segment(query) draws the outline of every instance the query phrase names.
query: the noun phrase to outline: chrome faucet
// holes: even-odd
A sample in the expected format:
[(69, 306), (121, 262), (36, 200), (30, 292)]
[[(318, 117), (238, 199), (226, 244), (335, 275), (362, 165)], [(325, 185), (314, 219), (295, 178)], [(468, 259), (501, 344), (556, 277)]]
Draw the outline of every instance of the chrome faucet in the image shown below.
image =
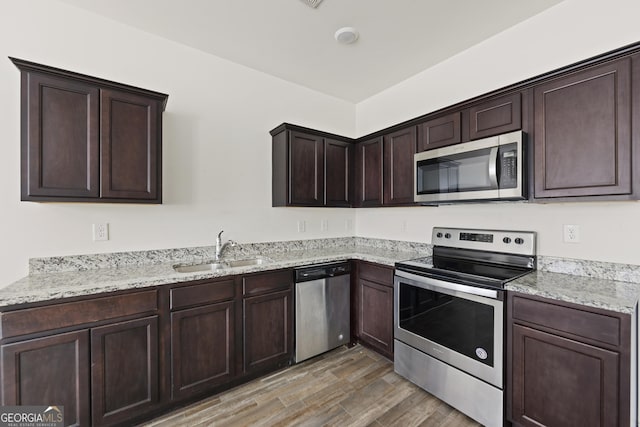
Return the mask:
[(222, 235), (224, 231), (220, 231), (217, 236), (216, 242), (215, 257), (215, 261), (219, 261), (221, 257), (223, 252), (228, 245), (234, 247), (238, 244), (236, 242), (232, 240), (228, 240), (226, 243), (222, 244)]

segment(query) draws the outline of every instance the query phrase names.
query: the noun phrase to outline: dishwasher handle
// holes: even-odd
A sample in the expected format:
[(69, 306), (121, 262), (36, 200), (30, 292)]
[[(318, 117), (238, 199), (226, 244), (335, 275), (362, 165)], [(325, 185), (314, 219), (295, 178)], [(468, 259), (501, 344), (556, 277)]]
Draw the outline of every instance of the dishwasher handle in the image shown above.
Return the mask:
[(351, 269), (349, 263), (341, 263), (335, 264), (327, 264), (304, 267), (295, 270), (295, 282), (297, 283), (309, 281), (334, 277), (346, 274), (350, 274)]

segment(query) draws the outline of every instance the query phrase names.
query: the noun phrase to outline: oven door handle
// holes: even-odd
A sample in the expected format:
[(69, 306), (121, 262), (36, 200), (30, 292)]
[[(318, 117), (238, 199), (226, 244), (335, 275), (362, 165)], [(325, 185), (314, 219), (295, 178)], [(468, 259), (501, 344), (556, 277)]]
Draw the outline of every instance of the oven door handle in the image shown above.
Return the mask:
[(476, 287), (455, 283), (440, 280), (414, 274), (399, 270), (396, 270), (395, 275), (402, 278), (409, 279), (414, 283), (420, 287), (434, 291), (446, 290), (479, 296), (494, 299), (498, 299), (498, 291), (490, 289)]

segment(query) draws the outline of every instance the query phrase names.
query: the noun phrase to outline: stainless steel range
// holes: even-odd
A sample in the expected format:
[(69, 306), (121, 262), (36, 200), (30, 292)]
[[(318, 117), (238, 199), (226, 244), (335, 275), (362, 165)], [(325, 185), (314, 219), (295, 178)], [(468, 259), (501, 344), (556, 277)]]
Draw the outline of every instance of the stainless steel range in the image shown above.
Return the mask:
[(536, 232), (442, 228), (434, 227), (432, 237), (434, 256), (396, 263), (394, 286), (394, 366), (396, 372), (486, 426), (502, 426), (504, 418), (504, 284), (536, 269)]

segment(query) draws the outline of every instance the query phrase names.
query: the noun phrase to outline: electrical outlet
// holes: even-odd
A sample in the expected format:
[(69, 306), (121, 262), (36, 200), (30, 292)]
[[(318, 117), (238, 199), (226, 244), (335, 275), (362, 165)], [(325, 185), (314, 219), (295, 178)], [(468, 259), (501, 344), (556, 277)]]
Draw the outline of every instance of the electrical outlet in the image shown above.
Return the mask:
[(323, 219), (322, 221), (321, 219), (321, 231), (325, 231), (324, 232), (328, 231), (329, 227), (329, 224), (327, 219)]
[(306, 221), (302, 220), (301, 220), (297, 222), (297, 228), (299, 233), (302, 233), (306, 231)]
[(564, 243), (580, 243), (580, 225), (563, 225)]
[(109, 240), (109, 224), (107, 223), (100, 223), (96, 224), (93, 224), (93, 240), (96, 241), (105, 241)]

